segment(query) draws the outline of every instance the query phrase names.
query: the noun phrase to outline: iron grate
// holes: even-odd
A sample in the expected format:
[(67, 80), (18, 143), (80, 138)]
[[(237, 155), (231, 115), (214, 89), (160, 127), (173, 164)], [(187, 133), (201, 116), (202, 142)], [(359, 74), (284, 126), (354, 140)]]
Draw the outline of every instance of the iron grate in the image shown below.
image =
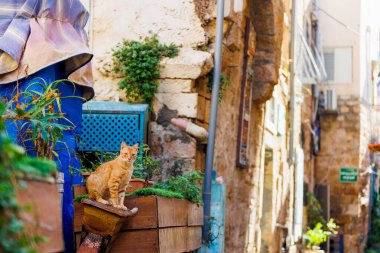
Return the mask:
[(139, 135), (139, 115), (135, 115), (91, 114), (84, 114), (82, 118), (82, 130), (79, 147), (79, 151), (120, 151), (120, 142), (124, 141), (129, 145), (133, 145), (138, 142), (141, 142)]
[(83, 104), (82, 125), (81, 135), (79, 139), (78, 148), (79, 151), (90, 152), (98, 151), (103, 152), (119, 152), (121, 142), (124, 141), (129, 145), (133, 145), (137, 143), (141, 144), (146, 143), (146, 139), (148, 119), (148, 105), (142, 104), (130, 104), (122, 102), (111, 102), (91, 101)]

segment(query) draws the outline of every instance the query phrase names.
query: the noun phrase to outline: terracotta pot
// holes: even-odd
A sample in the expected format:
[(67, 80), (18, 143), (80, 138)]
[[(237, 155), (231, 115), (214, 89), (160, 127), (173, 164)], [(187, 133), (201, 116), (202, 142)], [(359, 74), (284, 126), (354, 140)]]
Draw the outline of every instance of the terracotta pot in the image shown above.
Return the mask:
[(36, 232), (40, 235), (49, 239), (46, 243), (40, 243), (37, 248), (37, 252), (64, 252), (64, 247), (62, 230), (61, 207), (60, 194), (56, 184), (51, 182), (38, 180), (28, 180), (30, 179), (24, 181), (27, 187), (24, 189), (18, 189), (16, 192), (16, 199), (20, 206), (29, 205), (32, 207), (31, 211), (23, 210), (20, 215), (24, 223), (26, 232)]
[(94, 172), (83, 172), (81, 173), (84, 179), (84, 180), (88, 180), (86, 179)]
[(139, 189), (152, 187), (154, 183), (153, 181), (148, 181), (148, 183), (146, 186), (145, 180), (136, 178), (132, 179), (131, 179), (129, 183), (129, 187), (127, 189), (127, 193), (132, 193), (137, 190)]

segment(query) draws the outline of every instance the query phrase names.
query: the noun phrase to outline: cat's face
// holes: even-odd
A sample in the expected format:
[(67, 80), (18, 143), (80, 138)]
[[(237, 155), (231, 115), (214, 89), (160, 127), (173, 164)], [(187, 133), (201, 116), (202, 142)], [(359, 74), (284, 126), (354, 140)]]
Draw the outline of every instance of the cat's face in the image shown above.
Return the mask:
[(138, 152), (138, 143), (133, 146), (127, 146), (125, 142), (123, 141), (121, 144), (120, 157), (123, 161), (128, 163), (133, 164), (136, 159)]

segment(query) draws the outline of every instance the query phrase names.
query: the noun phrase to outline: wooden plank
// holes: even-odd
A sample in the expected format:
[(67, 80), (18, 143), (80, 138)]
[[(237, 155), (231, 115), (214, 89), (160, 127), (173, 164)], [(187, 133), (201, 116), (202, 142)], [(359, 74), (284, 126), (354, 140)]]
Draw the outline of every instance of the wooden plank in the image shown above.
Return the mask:
[(131, 230), (119, 233), (112, 245), (110, 252), (111, 253), (158, 253), (158, 233), (157, 229), (146, 229), (144, 230)]
[(188, 227), (187, 230), (187, 239), (186, 252), (189, 252), (198, 249), (202, 246), (202, 227), (200, 226), (196, 226), (198, 227)]
[(132, 217), (128, 217), (121, 230), (132, 229), (155, 228), (157, 228), (158, 224), (157, 215), (157, 201), (156, 196), (148, 196), (146, 197), (140, 197), (126, 198), (124, 204), (130, 209), (137, 207), (138, 209), (138, 213)]
[(158, 215), (158, 225), (160, 228), (163, 227), (187, 226), (188, 206), (188, 201), (174, 198), (157, 197)]
[(189, 202), (188, 207), (189, 207), (188, 212), (188, 226), (202, 226), (203, 224), (203, 206), (195, 204)]
[(177, 253), (186, 252), (187, 242), (187, 227), (173, 227), (171, 228), (160, 228), (159, 231), (159, 245), (160, 253)]
[[(81, 232), (82, 226), (83, 209), (83, 205), (82, 204), (75, 201), (74, 202), (74, 232)], [(73, 187), (74, 193), (74, 197), (86, 194), (87, 192), (86, 187), (84, 186), (75, 186)]]

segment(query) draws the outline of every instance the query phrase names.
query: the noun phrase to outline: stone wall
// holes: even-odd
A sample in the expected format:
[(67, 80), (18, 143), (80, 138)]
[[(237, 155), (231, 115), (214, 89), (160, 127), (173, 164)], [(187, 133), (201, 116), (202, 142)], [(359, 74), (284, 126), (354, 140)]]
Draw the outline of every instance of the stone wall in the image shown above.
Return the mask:
[[(367, 187), (368, 177), (359, 175), (366, 170), (367, 161), (365, 147), (368, 142), (367, 134), (363, 134), (362, 129), (367, 127), (363, 120), (363, 107), (358, 96), (350, 95), (352, 96), (339, 96), (338, 103), (338, 114), (321, 113), (321, 149), (316, 159), (315, 177), (316, 183), (330, 185), (330, 194), (331, 216), (340, 227), (340, 231), (344, 234), (344, 251), (350, 253), (362, 252), (365, 241), (365, 236), (367, 232), (366, 226), (368, 217), (368, 211), (366, 206), (361, 203), (365, 197), (362, 190)], [(343, 183), (339, 182), (339, 169), (343, 167), (359, 168), (358, 183)]]
[[(170, 168), (182, 167), (186, 169), (204, 168), (206, 146), (171, 124), (170, 119), (176, 117), (185, 118), (207, 129), (210, 112), (210, 94), (207, 86), (208, 80), (207, 74), (212, 68), (212, 57), (215, 40), (215, 1), (186, 0), (182, 1), (158, 0), (107, 1), (103, 0), (95, 0), (93, 10), (93, 30), (92, 43), (94, 50), (94, 68), (96, 100), (111, 100), (116, 101), (125, 100), (123, 92), (117, 91), (118, 78), (112, 74), (110, 62), (111, 48), (123, 39), (140, 39), (148, 35), (150, 31), (157, 33), (160, 41), (166, 43), (173, 43), (182, 45), (179, 56), (172, 59), (164, 59), (161, 63), (161, 76), (159, 89), (154, 102), (149, 134), (150, 144), (154, 155), (163, 162), (166, 174), (170, 173)], [(282, 42), (284, 7), (282, 0), (251, 1), (235, 0), (226, 0), (224, 29), (222, 73), (232, 80), (223, 99), (219, 104), (215, 150), (215, 160), (214, 167), (219, 175), (223, 176), (227, 186), (226, 235), (226, 252), (259, 252), (262, 239), (260, 229), (262, 214), (264, 182), (264, 135), (265, 101), (271, 97), (274, 85), (278, 82), (278, 73), (281, 62), (281, 48), (288, 50), (288, 41)], [(257, 35), (257, 47), (254, 66), (249, 66), (255, 70), (254, 93), (254, 101), (251, 112), (251, 126), (249, 136), (249, 151), (250, 162), (247, 170), (236, 167), (236, 155), (243, 60), (245, 17), (253, 18)], [(274, 210), (277, 216), (290, 227), (292, 214), (287, 212), (292, 206), (292, 195), (290, 187), (293, 173), (291, 169), (286, 169), (282, 187), (286, 193), (281, 192), (281, 200)], [(288, 67), (288, 59), (284, 59), (285, 67)]]
[[(261, 243), (263, 238), (260, 229), (262, 223), (263, 207), (264, 179), (264, 160), (265, 154), (264, 137), (265, 101), (271, 97), (274, 85), (278, 82), (278, 74), (280, 65), (283, 22), (283, 5), (281, 1), (257, 1), (257, 6), (251, 2), (246, 1), (243, 13), (235, 13), (231, 8), (228, 18), (225, 22), (225, 32), (223, 44), (223, 67), (222, 72), (232, 80), (222, 101), (219, 105), (215, 149), (215, 160), (214, 165), (218, 174), (222, 175), (227, 185), (226, 241), (226, 252), (259, 252), (263, 249)], [(246, 16), (253, 19), (256, 33), (255, 66), (248, 66), (255, 70), (254, 83), (253, 102), (250, 116), (251, 122), (249, 137), (249, 167), (244, 169), (236, 166), (237, 159), (236, 154), (238, 130), (238, 125), (243, 65), (243, 48), (245, 21)], [(199, 106), (197, 121), (199, 125), (207, 125), (209, 113), (207, 108), (210, 101), (209, 95), (205, 90), (204, 81), (198, 80), (197, 85)], [(270, 219), (281, 216), (280, 222), (287, 222), (287, 212), (290, 198), (286, 199), (287, 193), (279, 206), (283, 209), (281, 214), (276, 213), (275, 208), (269, 213)], [(205, 28), (211, 35), (214, 25), (211, 21)], [(201, 150), (198, 154), (200, 164), (204, 163), (204, 155)], [(279, 198), (278, 192), (274, 191), (273, 199)], [(230, 1), (231, 6), (235, 6), (235, 1)], [(277, 229), (272, 235), (276, 235)], [(214, 38), (210, 38), (211, 43)], [(287, 182), (292, 182), (286, 178)]]
[(97, 0), (93, 3), (91, 40), (91, 44), (94, 50), (94, 57), (93, 61), (95, 85), (95, 100), (110, 101), (121, 101), (126, 100), (124, 92), (117, 90), (119, 79), (112, 71), (112, 48), (124, 39), (133, 40), (139, 40), (156, 33), (160, 42), (167, 44), (173, 43), (181, 47), (179, 54), (176, 58), (163, 59), (160, 64), (161, 73), (159, 83), (158, 92), (153, 103), (153, 111), (150, 126), (149, 143), (155, 156), (160, 159), (165, 169), (181, 166), (186, 169), (195, 169), (195, 159), (197, 144), (196, 140), (169, 123), (172, 117), (179, 117), (191, 120), (196, 120), (198, 112), (198, 94), (195, 85), (197, 79), (207, 74), (213, 67), (212, 55), (208, 52), (196, 49), (207, 45), (209, 39), (196, 10), (193, 0), (177, 1), (164, 1), (152, 0), (144, 1), (134, 0), (126, 2), (120, 1), (109, 1)]

